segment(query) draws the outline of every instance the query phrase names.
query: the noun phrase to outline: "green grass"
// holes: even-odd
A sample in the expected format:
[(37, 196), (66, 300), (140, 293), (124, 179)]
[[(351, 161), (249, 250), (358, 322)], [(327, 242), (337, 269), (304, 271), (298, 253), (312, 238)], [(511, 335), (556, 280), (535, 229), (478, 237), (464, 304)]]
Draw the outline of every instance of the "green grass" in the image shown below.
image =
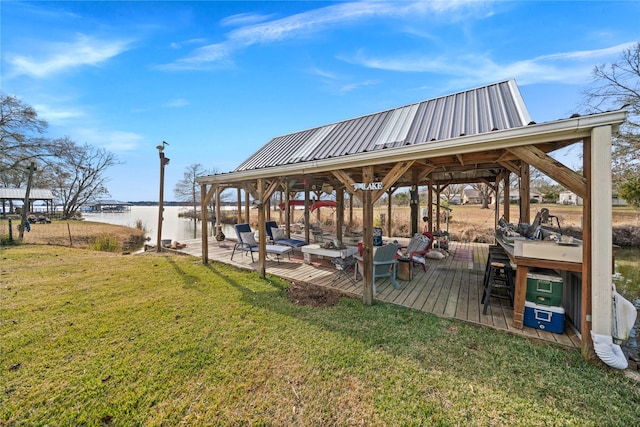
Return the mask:
[(294, 305), (286, 298), (286, 283), (270, 276), (268, 280), (218, 263), (205, 266), (196, 258), (151, 253), (131, 256), (56, 247), (23, 245), (0, 250), (0, 379), (0, 425), (100, 426), (211, 425), (374, 425), (528, 425), (627, 426), (640, 424), (640, 386), (621, 372), (584, 360), (579, 353), (381, 303), (368, 308), (358, 300), (344, 299), (334, 307), (317, 308)]

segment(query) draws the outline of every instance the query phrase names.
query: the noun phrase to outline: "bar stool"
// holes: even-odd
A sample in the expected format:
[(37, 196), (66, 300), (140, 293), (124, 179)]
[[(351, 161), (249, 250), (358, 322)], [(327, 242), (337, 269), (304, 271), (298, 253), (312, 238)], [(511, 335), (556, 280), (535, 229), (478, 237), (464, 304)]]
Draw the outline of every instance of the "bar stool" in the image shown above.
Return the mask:
[(510, 260), (504, 251), (499, 247), (490, 247), (487, 265), (485, 272), (484, 290), (482, 298), (483, 308), (483, 314), (487, 314), (487, 307), (489, 306), (491, 298), (508, 299), (512, 308), (513, 306), (514, 280), (513, 271), (510, 264)]

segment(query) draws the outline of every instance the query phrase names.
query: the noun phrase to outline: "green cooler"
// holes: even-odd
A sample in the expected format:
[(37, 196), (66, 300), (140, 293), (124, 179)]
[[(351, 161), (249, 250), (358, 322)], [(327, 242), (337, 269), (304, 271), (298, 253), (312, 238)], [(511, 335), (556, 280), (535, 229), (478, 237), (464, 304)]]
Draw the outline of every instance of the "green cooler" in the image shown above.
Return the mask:
[(533, 271), (528, 273), (527, 278), (527, 283), (526, 300), (538, 304), (550, 306), (560, 306), (562, 302), (563, 286), (562, 278), (554, 272), (550, 270), (545, 270), (541, 271)]

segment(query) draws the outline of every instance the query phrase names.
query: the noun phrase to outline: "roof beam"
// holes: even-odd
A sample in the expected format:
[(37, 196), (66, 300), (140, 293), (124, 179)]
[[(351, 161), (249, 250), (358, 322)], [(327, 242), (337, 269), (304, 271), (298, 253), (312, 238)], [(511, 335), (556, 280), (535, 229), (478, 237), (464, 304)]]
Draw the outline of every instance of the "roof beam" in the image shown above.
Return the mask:
[(527, 163), (533, 166), (578, 195), (584, 199), (587, 194), (587, 181), (585, 177), (562, 164), (534, 146), (529, 146), (525, 147), (513, 147), (508, 149)]

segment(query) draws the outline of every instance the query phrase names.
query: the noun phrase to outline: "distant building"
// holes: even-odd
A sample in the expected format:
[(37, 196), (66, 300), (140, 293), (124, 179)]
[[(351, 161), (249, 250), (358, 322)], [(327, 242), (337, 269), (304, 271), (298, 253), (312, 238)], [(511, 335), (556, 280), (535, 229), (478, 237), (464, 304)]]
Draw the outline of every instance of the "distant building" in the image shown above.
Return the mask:
[(131, 209), (131, 203), (110, 199), (104, 199), (87, 204), (84, 211), (89, 212), (129, 212)]
[[(2, 214), (13, 213), (16, 211), (15, 202), (21, 207), (23, 205), (26, 193), (26, 189), (22, 188), (0, 188), (0, 201), (2, 205)], [(34, 201), (44, 201), (46, 205), (46, 211), (48, 212), (53, 209), (53, 200), (54, 198), (51, 190), (47, 189), (43, 189), (31, 188), (29, 194), (29, 200), (31, 205), (28, 211), (32, 210)], [(7, 210), (7, 204), (8, 206), (8, 213)]]
[(558, 204), (570, 205), (574, 205), (583, 206), (583, 199), (575, 194), (573, 191), (566, 190), (559, 193), (559, 197)]

